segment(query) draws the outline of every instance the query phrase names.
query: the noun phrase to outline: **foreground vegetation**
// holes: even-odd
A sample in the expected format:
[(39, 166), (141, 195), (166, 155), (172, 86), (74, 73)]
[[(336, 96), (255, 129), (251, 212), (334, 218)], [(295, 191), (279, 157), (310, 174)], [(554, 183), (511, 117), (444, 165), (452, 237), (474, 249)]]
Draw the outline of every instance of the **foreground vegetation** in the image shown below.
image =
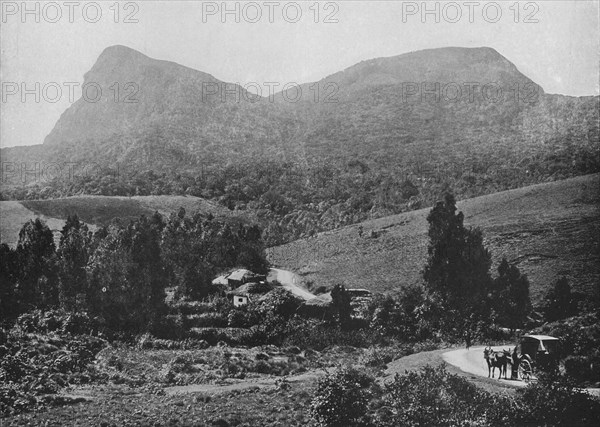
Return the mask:
[(515, 395), (489, 393), (478, 388), (463, 377), (448, 373), (443, 366), (435, 367), (427, 366), (418, 372), (414, 371), (403, 375), (396, 374), (393, 381), (380, 385), (370, 376), (353, 368), (341, 368), (319, 381), (315, 396), (311, 402), (311, 413), (318, 426), (419, 426), (430, 425), (441, 426), (538, 425), (559, 425), (582, 426), (593, 425), (600, 414), (600, 401), (573, 386), (569, 381), (543, 376), (538, 382), (518, 391)]
[[(528, 279), (516, 266), (503, 259), (495, 275), (491, 272), (491, 257), (479, 229), (467, 228), (451, 193), (428, 213), (429, 245), (422, 281), (391, 296), (378, 295), (357, 305), (341, 283), (330, 289), (331, 303), (309, 307), (279, 286), (242, 307), (235, 307), (210, 280), (218, 272), (241, 265), (263, 273), (267, 269), (260, 229), (253, 226), (229, 224), (204, 215), (188, 216), (183, 209), (165, 220), (161, 215), (145, 216), (126, 225), (116, 222), (92, 234), (76, 217), (69, 217), (56, 250), (51, 232), (41, 220), (29, 221), (21, 231), (16, 250), (2, 245), (2, 330), (0, 336), (0, 410), (15, 421), (21, 414), (89, 400), (81, 390), (94, 390), (93, 395), (129, 393), (166, 397), (162, 404), (152, 398), (157, 407), (185, 404), (206, 409), (214, 393), (246, 396), (236, 408), (269, 407), (263, 393), (274, 393), (281, 397), (287, 414), (274, 418), (260, 410), (250, 415), (231, 413), (226, 417), (200, 418), (209, 425), (301, 425), (309, 421), (322, 426), (381, 425), (434, 425), (560, 424), (566, 420), (584, 426), (598, 415), (598, 402), (575, 388), (582, 385), (598, 385), (598, 310), (572, 293), (567, 279), (559, 278), (538, 309), (549, 323), (539, 329), (563, 338), (562, 361), (555, 371), (516, 396), (494, 396), (439, 368), (427, 367), (421, 372), (407, 373), (383, 384), (376, 379), (388, 363), (408, 354), (459, 343), (469, 344), (516, 338), (502, 331), (534, 326)], [(157, 412), (113, 423), (165, 423)], [(203, 398), (194, 400), (175, 398), (173, 393), (197, 390)], [(289, 409), (300, 401), (310, 412)], [(290, 382), (306, 383), (304, 390), (294, 389)], [(166, 287), (175, 290), (172, 299), (166, 299)]]

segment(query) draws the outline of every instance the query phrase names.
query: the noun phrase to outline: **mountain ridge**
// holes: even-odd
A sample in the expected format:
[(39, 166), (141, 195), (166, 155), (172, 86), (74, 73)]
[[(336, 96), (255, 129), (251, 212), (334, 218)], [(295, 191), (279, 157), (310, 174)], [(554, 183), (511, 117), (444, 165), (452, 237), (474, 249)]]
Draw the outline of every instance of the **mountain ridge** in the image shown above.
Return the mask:
[[(131, 161), (123, 150), (146, 151), (152, 144), (145, 141), (136, 148), (136, 142), (152, 139), (151, 133), (158, 129), (172, 131), (174, 136), (168, 145), (180, 154), (175, 159), (206, 157), (207, 162), (232, 161), (234, 153), (249, 156), (265, 154), (265, 146), (271, 146), (270, 151), (293, 153), (288, 158), (298, 158), (294, 144), (304, 153), (316, 144), (298, 137), (298, 129), (304, 128), (303, 136), (313, 137), (315, 133), (329, 133), (329, 123), (336, 124), (340, 119), (351, 127), (357, 121), (353, 114), (370, 115), (375, 128), (368, 123), (361, 138), (384, 131), (382, 136), (396, 138), (404, 134), (415, 133), (415, 129), (390, 131), (397, 123), (384, 123), (383, 130), (377, 122), (383, 108), (394, 109), (392, 116), (404, 123), (424, 121), (447, 114), (448, 110), (439, 95), (429, 103), (427, 93), (416, 96), (417, 105), (406, 109), (413, 86), (406, 89), (406, 84), (437, 83), (448, 85), (472, 82), (495, 83), (506, 92), (511, 85), (517, 85), (517, 91), (529, 84), (528, 94), (540, 98), (547, 96), (541, 87), (519, 72), (516, 66), (491, 47), (448, 47), (422, 50), (362, 61), (322, 80), (301, 85), (302, 95), (300, 102), (286, 102), (283, 92), (278, 92), (273, 103), (266, 101), (266, 97), (256, 98), (239, 85), (222, 81), (207, 73), (169, 61), (154, 59), (134, 49), (121, 45), (106, 47), (85, 77), (85, 83), (94, 83), (102, 89), (101, 100), (88, 103), (82, 96), (64, 112), (42, 144), (49, 160), (63, 159), (72, 155), (79, 161), (87, 157), (76, 145), (82, 145), (94, 153), (94, 146), (116, 138), (105, 151), (106, 162)], [(500, 116), (507, 115), (513, 121), (527, 107), (517, 100), (501, 107)], [(464, 116), (457, 119), (477, 125), (478, 116), (468, 104)], [(485, 114), (495, 114), (499, 105), (484, 105)], [(320, 115), (320, 126), (327, 129), (308, 129)], [(436, 139), (436, 131), (415, 139)], [(317, 152), (307, 157), (321, 157), (324, 151), (317, 148)], [(20, 150), (3, 150), (8, 158)], [(447, 124), (457, 118), (449, 117), (441, 120)], [(329, 83), (334, 83), (333, 89), (321, 89)], [(484, 100), (479, 99), (475, 103), (479, 109)], [(245, 99), (260, 99), (260, 102), (246, 102)], [(595, 101), (583, 97), (581, 103)], [(310, 90), (315, 84), (319, 93)], [(234, 99), (226, 91), (235, 92)], [(568, 102), (578, 98), (562, 98)], [(350, 120), (343, 120), (349, 111)], [(354, 150), (353, 155), (363, 154)]]

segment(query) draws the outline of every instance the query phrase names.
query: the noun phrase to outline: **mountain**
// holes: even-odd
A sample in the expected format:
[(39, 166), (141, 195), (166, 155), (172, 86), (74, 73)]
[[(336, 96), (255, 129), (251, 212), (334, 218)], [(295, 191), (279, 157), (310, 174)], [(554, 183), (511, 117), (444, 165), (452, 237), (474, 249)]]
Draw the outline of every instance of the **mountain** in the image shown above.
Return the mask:
[(512, 160), (516, 162), (540, 154), (540, 145), (567, 137), (583, 144), (595, 143), (598, 139), (598, 97), (571, 97), (546, 94), (542, 88), (521, 73), (511, 62), (491, 48), (442, 48), (414, 52), (389, 58), (380, 58), (362, 62), (313, 84), (304, 85), (301, 112), (305, 115), (307, 131), (296, 142), (304, 147), (304, 153), (314, 161), (323, 157), (340, 159), (359, 158), (376, 166), (395, 167), (423, 163), (423, 156), (463, 163), (465, 154), (470, 157), (480, 155), (480, 159), (515, 153), (517, 145), (519, 154)]
[[(458, 200), (491, 193), (600, 171), (599, 97), (573, 97), (548, 94), (494, 49), (452, 47), (426, 50), (362, 62), (318, 81), (275, 94), (274, 98), (256, 97), (238, 85), (224, 82), (208, 74), (170, 62), (152, 59), (125, 46), (107, 47), (84, 78), (88, 93), (68, 108), (41, 146), (3, 149), (0, 153), (3, 162), (18, 162), (4, 171), (0, 199), (27, 200), (83, 195), (123, 196), (188, 195), (206, 198), (258, 220), (265, 231), (263, 236), (270, 246), (326, 230), (432, 205), (443, 191), (453, 190)], [(47, 176), (22, 184), (36, 164), (42, 169), (63, 164), (59, 177)], [(103, 90), (96, 101), (95, 88)], [(66, 162), (75, 162), (75, 172)]]
[[(170, 62), (153, 59), (125, 46), (111, 46), (104, 51), (84, 79), (88, 94), (77, 101), (63, 113), (41, 148), (2, 150), (2, 158), (47, 161), (92, 161), (107, 164), (118, 162), (159, 170), (177, 167), (193, 170), (199, 166), (237, 162), (240, 158), (285, 159), (310, 164), (317, 162), (345, 162), (356, 157), (377, 168), (419, 163), (426, 147), (428, 157), (455, 157), (456, 152), (497, 156), (504, 156), (518, 145), (518, 160), (538, 154), (541, 144), (568, 136), (570, 140), (585, 144), (598, 140), (598, 97), (577, 98), (545, 94), (542, 88), (521, 73), (511, 62), (491, 48), (438, 48), (365, 61), (315, 83), (301, 85), (301, 98), (295, 102), (295, 88), (276, 95), (274, 102), (252, 95), (242, 87), (221, 81), (211, 75)], [(101, 95), (96, 102), (96, 88), (101, 88)]]
[(64, 161), (65, 156), (75, 162), (94, 161), (104, 165), (118, 162), (158, 169), (182, 165), (190, 167), (235, 158), (236, 154), (249, 155), (272, 155), (272, 140), (286, 140), (285, 128), (277, 118), (272, 119), (273, 109), (265, 110), (265, 105), (244, 101), (254, 96), (239, 85), (223, 82), (208, 74), (171, 62), (152, 59), (128, 47), (113, 46), (104, 50), (92, 68), (85, 74), (83, 87), (87, 87), (87, 96), (83, 96), (64, 112), (44, 142), (46, 161)]

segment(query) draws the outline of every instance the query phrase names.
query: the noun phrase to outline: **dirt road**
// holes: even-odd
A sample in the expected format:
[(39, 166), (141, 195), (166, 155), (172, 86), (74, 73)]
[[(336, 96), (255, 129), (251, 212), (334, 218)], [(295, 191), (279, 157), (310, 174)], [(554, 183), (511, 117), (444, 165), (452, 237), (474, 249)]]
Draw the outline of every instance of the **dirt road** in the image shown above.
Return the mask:
[[(442, 359), (447, 363), (457, 367), (463, 372), (483, 377), (488, 377), (488, 370), (487, 363), (484, 358), (483, 352), (485, 347), (481, 346), (482, 347), (473, 347), (468, 350), (462, 349), (453, 350), (442, 354)], [(509, 363), (507, 370), (508, 381), (503, 378), (499, 381), (502, 383), (518, 387), (523, 387), (527, 385), (526, 382), (518, 380), (510, 380), (511, 374), (511, 367)], [(510, 346), (496, 346), (491, 349), (498, 351), (505, 349), (509, 350)], [(498, 368), (495, 371), (495, 378), (498, 378), (499, 374)]]
[(298, 297), (304, 299), (302, 300), (307, 301), (315, 297), (315, 295), (306, 290), (305, 286), (303, 285), (301, 277), (290, 271), (276, 268), (272, 268), (269, 272), (267, 280), (270, 281), (277, 281), (287, 290)]
[[(468, 350), (464, 349), (459, 349), (446, 352), (442, 354), (442, 358), (445, 362), (458, 368), (463, 372), (481, 377), (487, 377), (488, 373), (487, 365), (483, 356), (484, 346), (480, 347), (473, 347)], [(511, 374), (511, 368), (508, 364), (507, 371), (508, 380), (502, 379), (496, 382), (511, 387), (525, 387), (529, 383), (519, 380), (510, 380)], [(586, 392), (595, 396), (600, 396), (600, 388), (586, 388)], [(508, 346), (496, 346), (491, 348), (496, 351), (511, 348)], [(496, 368), (496, 380), (498, 377), (498, 371)]]

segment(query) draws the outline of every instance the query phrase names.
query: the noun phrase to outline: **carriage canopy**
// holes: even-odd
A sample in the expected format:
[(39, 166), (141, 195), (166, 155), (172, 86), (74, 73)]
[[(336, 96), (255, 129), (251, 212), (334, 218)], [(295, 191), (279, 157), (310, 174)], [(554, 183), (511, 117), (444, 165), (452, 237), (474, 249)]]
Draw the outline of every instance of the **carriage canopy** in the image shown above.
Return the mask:
[(555, 337), (544, 335), (526, 335), (522, 337), (521, 344), (521, 353), (526, 354), (535, 359), (536, 355), (540, 353), (552, 354), (556, 352), (559, 343), (559, 339)]

